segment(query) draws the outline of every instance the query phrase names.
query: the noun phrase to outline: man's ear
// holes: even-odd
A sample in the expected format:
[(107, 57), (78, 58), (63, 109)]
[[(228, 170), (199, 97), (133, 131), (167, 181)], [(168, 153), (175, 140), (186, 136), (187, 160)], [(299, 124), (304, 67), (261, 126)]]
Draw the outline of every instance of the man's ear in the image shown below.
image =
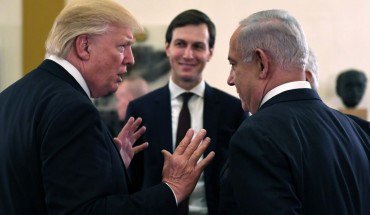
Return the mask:
[(310, 82), (311, 84), (312, 82), (313, 76), (312, 72), (311, 72), (308, 70), (306, 70), (305, 73), (306, 77), (306, 81)]
[(89, 37), (86, 35), (80, 35), (76, 37), (74, 44), (75, 49), (77, 57), (81, 59), (82, 60), (87, 60), (90, 58), (89, 47)]
[(167, 58), (169, 55), (169, 49), (170, 43), (166, 42), (165, 43), (165, 48)]
[(210, 48), (209, 51), (210, 53), (208, 57), (207, 58), (207, 62), (209, 62), (213, 55), (214, 48)]
[(256, 61), (261, 72), (259, 73), (260, 78), (264, 79), (265, 78), (268, 76), (269, 68), (268, 69), (269, 63), (269, 59), (266, 53), (261, 49), (257, 48), (255, 51)]

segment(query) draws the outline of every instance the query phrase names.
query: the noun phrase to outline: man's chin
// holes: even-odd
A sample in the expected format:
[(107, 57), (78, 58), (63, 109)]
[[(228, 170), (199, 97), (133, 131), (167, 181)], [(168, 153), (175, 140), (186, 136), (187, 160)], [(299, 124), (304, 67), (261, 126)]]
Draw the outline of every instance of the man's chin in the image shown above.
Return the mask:
[(98, 96), (101, 97), (107, 96), (116, 92), (118, 88), (118, 84), (117, 84), (110, 89), (106, 91), (106, 93), (102, 94), (104, 95)]
[(190, 74), (184, 74), (181, 76), (181, 80), (185, 82), (190, 82), (194, 81), (194, 76), (193, 75), (189, 73)]

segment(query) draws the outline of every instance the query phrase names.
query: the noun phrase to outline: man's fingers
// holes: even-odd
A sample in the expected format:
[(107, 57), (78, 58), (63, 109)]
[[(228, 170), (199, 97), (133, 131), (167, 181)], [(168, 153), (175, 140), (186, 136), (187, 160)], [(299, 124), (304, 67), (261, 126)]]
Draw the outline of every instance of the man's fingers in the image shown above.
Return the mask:
[(139, 126), (140, 126), (142, 122), (142, 118), (140, 117), (138, 117), (134, 122), (132, 126), (131, 127), (131, 131), (136, 131)]
[(122, 139), (126, 137), (129, 132), (130, 132), (134, 133), (133, 137), (135, 140), (136, 141), (144, 132), (145, 134), (145, 128), (141, 127), (138, 131), (136, 131), (141, 124), (142, 122), (142, 118), (140, 117), (139, 116), (136, 120), (134, 117), (130, 117), (129, 119), (124, 126), (120, 132), (117, 137), (120, 139)]
[(135, 121), (133, 117), (130, 117), (129, 119), (119, 133), (117, 137), (120, 139), (124, 138), (129, 130), (129, 128), (133, 125), (134, 121)]
[(206, 157), (206, 158), (203, 159), (197, 164), (196, 169), (200, 170), (198, 171), (203, 171), (207, 165), (211, 162), (215, 155), (215, 154), (213, 151), (209, 153)]
[(195, 150), (196, 151), (199, 145), (202, 141), (206, 134), (206, 130), (205, 129), (201, 129), (196, 135), (191, 142), (187, 148), (186, 146), (186, 149), (184, 153), (184, 155), (187, 155), (189, 159), (193, 154)]
[(165, 164), (167, 160), (170, 159), (171, 155), (172, 157), (171, 153), (166, 150), (161, 150), (161, 152), (164, 158), (164, 162)]
[(183, 154), (185, 150), (188, 150), (186, 149), (190, 147), (188, 146), (190, 142), (193, 137), (194, 133), (194, 130), (190, 128), (185, 135), (185, 137), (184, 137), (176, 148), (173, 154), (179, 154), (179, 155)]
[(198, 162), (200, 158), (204, 153), (204, 152), (208, 147), (211, 141), (212, 140), (208, 137), (206, 137), (202, 142), (197, 145), (199, 145), (197, 149), (192, 153), (190, 159), (189, 157), (189, 162), (194, 165)]
[(149, 146), (148, 142), (146, 142), (144, 143), (139, 145), (132, 148), (132, 149), (134, 153), (135, 154), (136, 154), (146, 149), (147, 147), (148, 149), (148, 144)]
[(161, 151), (164, 157), (164, 164), (162, 174), (163, 178), (163, 182), (167, 183), (171, 188), (174, 192), (176, 196), (178, 201), (181, 202), (194, 188), (196, 181), (198, 180), (201, 173), (210, 162), (214, 158), (215, 154), (212, 150), (205, 158), (199, 161), (199, 159), (210, 143), (210, 138), (204, 138), (206, 132), (203, 128), (194, 138), (192, 142), (191, 140), (194, 134), (194, 130), (189, 130), (180, 144), (176, 149), (173, 155), (165, 150)]
[(118, 138), (114, 138), (114, 142), (118, 149), (121, 149), (122, 143)]
[(132, 144), (134, 144), (138, 138), (142, 136), (145, 132), (146, 131), (146, 127), (144, 126), (142, 127), (133, 134), (133, 139)]

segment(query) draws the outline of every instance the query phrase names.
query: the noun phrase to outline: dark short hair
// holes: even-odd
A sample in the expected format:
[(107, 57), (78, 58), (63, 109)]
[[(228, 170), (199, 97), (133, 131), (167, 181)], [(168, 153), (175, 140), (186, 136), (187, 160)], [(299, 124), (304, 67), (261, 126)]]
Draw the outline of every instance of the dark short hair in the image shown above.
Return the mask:
[(183, 27), (187, 25), (195, 25), (206, 24), (208, 28), (209, 34), (209, 47), (213, 49), (215, 42), (215, 37), (216, 31), (214, 23), (211, 20), (207, 15), (200, 11), (195, 9), (191, 9), (183, 12), (177, 15), (171, 22), (168, 27), (166, 32), (165, 39), (167, 43), (171, 43), (174, 29), (176, 28)]

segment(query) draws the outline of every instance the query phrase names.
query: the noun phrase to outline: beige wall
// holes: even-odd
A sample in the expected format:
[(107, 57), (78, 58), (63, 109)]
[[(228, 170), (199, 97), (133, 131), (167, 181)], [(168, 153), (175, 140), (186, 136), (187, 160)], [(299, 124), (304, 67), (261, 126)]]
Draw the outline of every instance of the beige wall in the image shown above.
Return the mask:
[(21, 7), (21, 0), (14, 0), (10, 1), (6, 0), (0, 0), (0, 92), (9, 85), (15, 81), (21, 76), (22, 72), (22, 56), (21, 52), (22, 48), (21, 43), (21, 32), (22, 24)]
[(64, 5), (64, 0), (53, 0), (53, 4), (44, 0), (14, 0), (10, 1), (4, 0), (0, 0), (0, 92), (28, 72), (40, 64), (45, 55), (44, 42), (54, 19)]
[[(335, 80), (338, 73), (345, 69), (354, 67), (365, 71), (370, 80), (370, 55), (368, 51), (370, 47), (370, 1), (366, 0), (303, 0), (299, 1), (283, 0), (262, 0), (258, 1), (236, 0), (189, 0), (185, 1), (179, 0), (157, 0), (153, 1), (147, 0), (117, 0), (130, 10), (139, 20), (144, 25), (155, 25), (166, 26), (173, 17), (185, 9), (196, 8), (205, 12), (214, 20), (217, 30), (215, 53), (213, 58), (206, 68), (204, 76), (209, 83), (230, 93), (236, 95), (234, 88), (226, 85), (226, 80), (230, 67), (227, 61), (228, 44), (229, 38), (239, 21), (255, 11), (276, 8), (288, 10), (299, 20), (305, 30), (310, 45), (314, 50), (318, 58), (320, 70), (320, 88), (319, 92), (325, 102), (334, 109), (343, 106), (335, 92)], [(370, 108), (370, 84), (364, 98), (358, 107)], [(6, 64), (12, 64), (13, 74), (20, 74), (17, 63), (12, 60)], [(5, 10), (1, 2), (0, 17), (0, 27), (3, 27), (3, 19), (12, 20), (1, 14)], [(16, 4), (21, 0), (14, 0), (4, 3), (11, 5)], [(7, 53), (0, 49), (0, 64), (2, 55)], [(0, 70), (1, 78), (5, 76), (1, 66)], [(14, 77), (4, 81), (8, 83), (13, 81)], [(17, 49), (18, 44), (13, 42), (13, 46)], [(20, 13), (9, 14), (15, 16)], [(15, 55), (16, 60), (20, 55)], [(15, 35), (14, 40), (19, 36)]]
[[(275, 8), (287, 10), (299, 20), (304, 29), (310, 45), (316, 53), (319, 62), (320, 78), (320, 87), (319, 92), (325, 102), (333, 108), (343, 107), (335, 91), (335, 80), (338, 73), (343, 70), (352, 67), (365, 71), (369, 80), (370, 78), (370, 29), (370, 0), (328, 0), (324, 1), (314, 0), (302, 0), (298, 1), (284, 0), (262, 0), (258, 1), (236, 0), (197, 0), (179, 1), (157, 0), (153, 1), (145, 0), (118, 0), (137, 16), (143, 25), (167, 25), (171, 19), (183, 10), (193, 8), (199, 9), (208, 14), (215, 23), (217, 30), (215, 53), (213, 58), (206, 68), (204, 76), (209, 83), (235, 95), (235, 88), (227, 86), (226, 81), (230, 67), (227, 60), (228, 44), (230, 36), (236, 27), (239, 21), (252, 13), (262, 10)], [(358, 106), (370, 109), (370, 82), (365, 97)]]

